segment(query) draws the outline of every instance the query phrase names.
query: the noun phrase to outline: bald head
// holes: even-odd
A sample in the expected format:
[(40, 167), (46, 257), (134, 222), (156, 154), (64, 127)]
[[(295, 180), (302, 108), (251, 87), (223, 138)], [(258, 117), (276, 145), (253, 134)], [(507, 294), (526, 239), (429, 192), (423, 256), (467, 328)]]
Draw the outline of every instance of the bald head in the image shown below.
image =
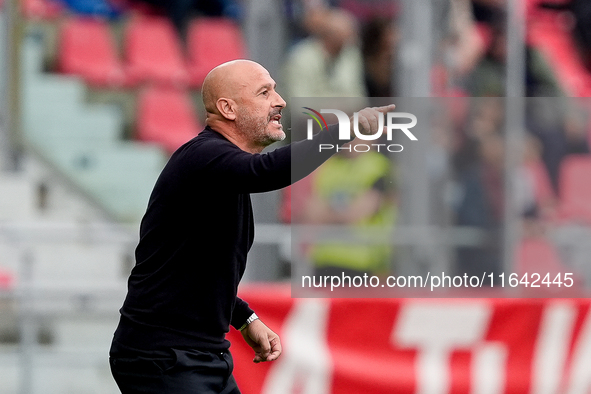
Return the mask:
[(277, 85), (266, 69), (258, 63), (248, 60), (234, 60), (220, 65), (211, 70), (206, 77), (202, 86), (202, 97), (207, 114), (206, 121), (207, 126), (226, 137), (230, 141), (244, 150), (253, 153), (260, 153), (265, 146), (285, 138), (281, 123), (281, 110), (287, 105), (275, 89)]
[(245, 89), (249, 88), (251, 80), (261, 75), (269, 75), (268, 71), (262, 66), (254, 61), (241, 59), (227, 62), (220, 65), (211, 70), (205, 78), (202, 87), (202, 97), (205, 108), (208, 113), (219, 114), (216, 104), (219, 98), (226, 98), (234, 100), (239, 100)]

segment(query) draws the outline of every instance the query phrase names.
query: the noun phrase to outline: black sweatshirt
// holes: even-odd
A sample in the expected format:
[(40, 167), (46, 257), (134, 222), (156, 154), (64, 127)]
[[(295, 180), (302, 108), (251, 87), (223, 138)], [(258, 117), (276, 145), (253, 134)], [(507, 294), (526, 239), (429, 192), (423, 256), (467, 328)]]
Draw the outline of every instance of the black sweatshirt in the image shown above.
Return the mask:
[(251, 154), (243, 151), (208, 126), (199, 135), (182, 146), (173, 154), (156, 182), (140, 227), (140, 240), (136, 250), (136, 264), (131, 273), (128, 283), (128, 294), (120, 311), (122, 316), (114, 338), (119, 345), (142, 350), (158, 350), (168, 348), (187, 348), (217, 351), (227, 349), (230, 343), (224, 338), (231, 325), (239, 329), (253, 312), (246, 302), (237, 297), (237, 288), (245, 269), (247, 254), (252, 245), (254, 236), (254, 221), (249, 193), (265, 192), (285, 187), (310, 173), (332, 154), (318, 152), (320, 143), (337, 144), (338, 129), (335, 125), (317, 134), (313, 140), (300, 141), (265, 154)]

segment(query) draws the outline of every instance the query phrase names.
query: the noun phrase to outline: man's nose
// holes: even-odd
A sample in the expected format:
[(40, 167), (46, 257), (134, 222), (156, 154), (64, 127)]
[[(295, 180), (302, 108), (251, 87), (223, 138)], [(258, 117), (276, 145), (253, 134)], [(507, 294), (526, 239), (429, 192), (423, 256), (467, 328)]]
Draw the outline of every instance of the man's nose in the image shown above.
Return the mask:
[(274, 107), (279, 107), (284, 108), (286, 107), (286, 103), (281, 96), (277, 93), (273, 104)]

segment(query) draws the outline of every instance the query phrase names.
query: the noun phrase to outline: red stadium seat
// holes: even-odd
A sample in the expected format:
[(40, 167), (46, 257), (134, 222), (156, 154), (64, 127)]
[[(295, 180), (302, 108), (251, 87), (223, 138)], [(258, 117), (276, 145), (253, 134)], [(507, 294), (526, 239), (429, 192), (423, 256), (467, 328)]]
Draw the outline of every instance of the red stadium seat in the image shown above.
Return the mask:
[(201, 86), (206, 75), (213, 67), (230, 60), (245, 58), (246, 54), (245, 47), (240, 29), (232, 20), (221, 18), (201, 18), (193, 22), (190, 26), (188, 35), (189, 68), (191, 85), (197, 87)]
[(150, 80), (180, 86), (185, 86), (189, 80), (185, 62), (182, 53), (180, 42), (170, 21), (163, 17), (136, 17), (131, 20), (127, 30), (125, 40), (126, 62), (126, 71), (129, 84), (135, 84)]
[(197, 135), (201, 128), (192, 106), (190, 99), (185, 91), (172, 88), (160, 88), (152, 87), (142, 92), (139, 98), (136, 124), (138, 140), (156, 142), (164, 146), (168, 152), (173, 152), (183, 144)]
[(28, 19), (39, 19), (43, 20), (50, 19), (54, 19), (58, 17), (62, 12), (64, 8), (63, 4), (58, 1), (52, 0), (21, 0), (21, 9), (24, 16)]
[(559, 182), (559, 217), (564, 220), (579, 221), (591, 223), (591, 156), (583, 155), (572, 155), (566, 157), (561, 164)]
[(110, 32), (109, 26), (106, 22), (94, 19), (72, 19), (65, 22), (61, 31), (59, 59), (59, 67), (62, 72), (82, 76), (89, 84), (97, 86), (115, 86), (122, 85), (125, 79), (123, 68), (118, 58)]

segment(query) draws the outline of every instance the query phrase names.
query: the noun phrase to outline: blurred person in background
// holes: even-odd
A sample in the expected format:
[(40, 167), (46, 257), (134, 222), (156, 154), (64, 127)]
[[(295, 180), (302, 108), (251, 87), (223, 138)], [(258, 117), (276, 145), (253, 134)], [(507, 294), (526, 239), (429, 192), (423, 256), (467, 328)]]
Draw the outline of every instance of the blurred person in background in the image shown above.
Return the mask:
[(340, 9), (332, 8), (327, 9), (319, 7), (312, 9), (306, 17), (308, 29), (313, 34), (294, 45), (289, 54), (284, 69), (284, 77), (290, 97), (365, 97), (366, 93), (363, 78), (363, 63), (358, 41), (357, 23), (350, 14)]
[[(395, 224), (396, 209), (393, 179), (391, 174), (392, 162), (383, 154), (375, 151), (359, 152), (346, 150), (349, 145), (329, 160), (311, 176), (310, 197), (306, 202), (302, 214), (303, 223), (314, 225), (335, 225), (348, 226), (356, 234), (362, 234), (368, 229), (377, 230), (381, 233)], [(315, 271), (315, 275), (321, 276), (328, 275), (384, 275), (389, 272), (392, 255), (392, 245), (368, 244), (358, 240), (349, 242), (338, 241), (317, 243), (311, 246), (310, 255)]]
[(591, 73), (591, 3), (587, 0), (571, 0), (571, 9), (575, 19), (575, 26), (573, 30), (573, 34), (578, 47), (581, 58), (584, 64)]
[[(574, 105), (553, 99), (545, 98), (529, 99), (527, 105), (526, 120), (527, 128), (541, 143), (541, 156), (551, 181), (554, 191), (558, 194), (560, 166), (563, 160), (569, 154), (589, 154), (589, 120), (586, 111)], [(566, 104), (566, 111), (563, 109)]]
[(284, 3), (291, 39), (298, 41), (306, 37), (311, 34), (315, 34), (315, 28), (321, 25), (313, 19), (322, 14), (315, 11), (326, 11), (329, 7), (339, 8), (348, 12), (355, 17), (358, 22), (366, 24), (376, 19), (386, 19), (393, 20), (400, 11), (400, 0), (289, 0), (285, 0)]
[(569, 1), (556, 2), (554, 1), (543, 1), (539, 3), (539, 7), (549, 9), (554, 9), (560, 11), (566, 11), (570, 12), (570, 17), (572, 24), (569, 28), (571, 28), (573, 37), (582, 62), (589, 72), (591, 72), (591, 2), (588, 0), (571, 0)]
[[(366, 86), (364, 82), (364, 67), (361, 51), (358, 45), (357, 23), (351, 14), (336, 8), (329, 8), (329, 4), (322, 0), (301, 0), (301, 6), (302, 18), (299, 24), (302, 28), (300, 32), (308, 35), (295, 43), (289, 52), (283, 71), (283, 78), (289, 97), (366, 97)], [(282, 198), (281, 220), (285, 222), (291, 222), (292, 208), (292, 203), (304, 199), (302, 185), (309, 180), (303, 180), (297, 188), (289, 187), (284, 190)]]
[(473, 101), (473, 107), (466, 121), (458, 120), (458, 124), (457, 129), (460, 131), (455, 135), (456, 142), (454, 143), (453, 162), (455, 172), (460, 173), (464, 172), (478, 163), (479, 157), (478, 146), (480, 139), (485, 137), (490, 134), (500, 132), (504, 124), (504, 105), (502, 99), (492, 97), (490, 98), (480, 98)]
[[(468, 72), (464, 84), (464, 88), (470, 96), (475, 97), (491, 96), (500, 97), (505, 96), (506, 80), (507, 36), (507, 18), (504, 10), (492, 8), (490, 14), (487, 14), (487, 24), (490, 31), (490, 40), (484, 55), (472, 70)], [(548, 96), (553, 97), (561, 95), (561, 91), (552, 72), (545, 61), (535, 49), (527, 46), (526, 51), (525, 89), (527, 97), (538, 96)]]
[(466, 128), (467, 137), (464, 148), (461, 152), (464, 156), (460, 161), (456, 158), (458, 166), (456, 176), (458, 198), (455, 215), (455, 225), (477, 228), (486, 232), (485, 244), (478, 246), (463, 246), (457, 248), (457, 272), (461, 274), (475, 275), (479, 276), (484, 272), (500, 272), (501, 266), (500, 240), (504, 211), (504, 143), (501, 133), (501, 125), (504, 112), (499, 99), (478, 100), (475, 108)]
[[(447, 57), (446, 62), (449, 68), (451, 81), (444, 81), (455, 88), (457, 88), (457, 81), (462, 81), (475, 67), (484, 55), (486, 50), (486, 43), (484, 38), (474, 17), (472, 9), (473, 3), (469, 0), (450, 0), (450, 18), (449, 35), (444, 42), (446, 46)], [(442, 88), (449, 88), (448, 85)]]
[(586, 112), (579, 108), (572, 106), (570, 106), (567, 110), (564, 121), (564, 127), (566, 155), (575, 154), (590, 154), (589, 139), (589, 127), (590, 121)]
[(479, 22), (492, 23), (498, 13), (502, 12), (506, 9), (507, 5), (507, 0), (471, 0), (471, 6), (472, 12), (476, 21)]
[(553, 217), (556, 209), (557, 199), (545, 166), (542, 160), (542, 145), (539, 139), (527, 131), (523, 145), (523, 155), (521, 165), (516, 168), (515, 178), (513, 184), (517, 207), (519, 212), (524, 219), (530, 223), (547, 220)]
[[(307, 175), (332, 155), (327, 152), (318, 152), (318, 144), (338, 142), (338, 125), (317, 133), (312, 140), (300, 141), (265, 154), (260, 154), (265, 147), (286, 137), (280, 121), (285, 102), (275, 89), (276, 85), (266, 69), (251, 60), (236, 60), (217, 66), (207, 76), (202, 86), (203, 103), (207, 112), (206, 127), (200, 134), (182, 146), (173, 154), (156, 182), (140, 227), (140, 240), (136, 250), (136, 263), (128, 280), (128, 290), (110, 352), (111, 371), (122, 393), (236, 394), (240, 392), (232, 375), (233, 363), (226, 334), (232, 324), (255, 351), (254, 362), (277, 360), (282, 350), (279, 336), (262, 323), (246, 302), (237, 297), (238, 286), (246, 267), (246, 259), (254, 238), (254, 221), (250, 193), (277, 190)], [(359, 110), (359, 126), (363, 133), (372, 134), (378, 130), (378, 113), (392, 110), (393, 106)]]
[(365, 87), (368, 97), (392, 97), (398, 95), (393, 85), (392, 77), (393, 73), (393, 67), (396, 63), (396, 50), (399, 39), (399, 35), (397, 29), (392, 20), (380, 18), (376, 18), (371, 20), (363, 26), (361, 37), (361, 47), (363, 59)]

